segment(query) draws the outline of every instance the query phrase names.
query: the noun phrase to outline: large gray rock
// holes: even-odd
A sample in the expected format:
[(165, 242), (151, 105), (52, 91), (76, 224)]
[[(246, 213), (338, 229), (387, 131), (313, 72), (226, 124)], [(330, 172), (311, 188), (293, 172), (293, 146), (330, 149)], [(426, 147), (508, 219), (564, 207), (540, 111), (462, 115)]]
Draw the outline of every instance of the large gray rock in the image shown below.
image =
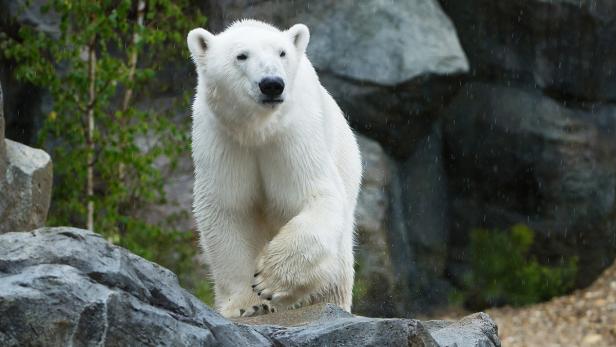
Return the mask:
[(457, 29), (463, 46), (469, 57), (473, 74), (485, 79), (496, 80), (522, 81), (529, 85), (536, 85), (559, 97), (592, 100), (616, 100), (616, 71), (613, 67), (616, 63), (616, 51), (613, 44), (616, 33), (616, 2), (609, 0), (509, 0), (505, 1), (477, 0), (464, 1), (456, 0), (440, 0), (445, 10), (451, 17)]
[(43, 226), (46, 220), (50, 202), (53, 172), (51, 159), (47, 153), (41, 150), (28, 147), (22, 144), (5, 139), (7, 160), (5, 171), (0, 176), (0, 233), (11, 231), (22, 231), (31, 230)]
[(558, 264), (562, 257), (579, 256), (579, 285), (588, 284), (603, 269), (610, 264), (616, 255), (616, 245), (612, 241), (616, 235), (616, 225), (612, 222), (616, 208), (616, 107), (601, 105), (583, 105), (568, 107), (535, 91), (485, 84), (473, 83), (465, 86), (446, 111), (444, 128), (445, 144), (445, 164), (448, 174), (452, 214), (450, 256), (453, 274), (463, 275), (463, 268), (455, 266), (466, 263), (468, 254), (466, 247), (469, 233), (474, 228), (505, 229), (516, 223), (528, 224), (537, 233), (535, 251), (540, 258), (549, 263)]
[(458, 87), (456, 76), (468, 71), (468, 63), (459, 43), (453, 26), (436, 1), (431, 0), (393, 1), (374, 0), (358, 2), (350, 0), (334, 1), (324, 0), (305, 2), (300, 5), (292, 1), (272, 1), (219, 0), (213, 2), (212, 8), (208, 10), (210, 27), (215, 31), (219, 31), (234, 20), (247, 17), (264, 20), (286, 28), (298, 22), (306, 23), (311, 29), (311, 41), (308, 48), (308, 56), (319, 71), (323, 83), (341, 105), (355, 127), (363, 133), (379, 140), (389, 152), (402, 156), (409, 155), (414, 143), (413, 139), (421, 137), (430, 131), (435, 111)]
[(0, 324), (3, 328), (0, 333), (0, 346), (31, 345), (69, 345), (86, 346), (95, 344), (109, 346), (129, 345), (134, 346), (168, 345), (173, 346), (203, 346), (217, 344), (227, 346), (253, 345), (258, 346), (270, 345), (268, 339), (250, 329), (234, 325), (211, 310), (179, 286), (176, 276), (168, 270), (110, 244), (101, 236), (88, 231), (72, 228), (46, 228), (27, 233), (7, 233), (0, 236)]
[(485, 313), (478, 313), (465, 317), (458, 321), (421, 321), (410, 319), (376, 319), (352, 315), (331, 304), (318, 304), (296, 310), (256, 317), (236, 319), (238, 323), (254, 326), (256, 330), (272, 337), (274, 344), (300, 346), (321, 346), (325, 345), (348, 346), (414, 346), (481, 347), (500, 346), (497, 327), (493, 320)]
[(334, 306), (326, 304), (232, 322), (223, 318), (180, 287), (174, 274), (119, 247), (111, 245), (103, 237), (88, 231), (66, 227), (39, 229), (29, 233), (7, 233), (0, 236), (0, 345), (5, 346), (37, 345), (110, 346), (126, 345), (137, 346), (167, 345), (172, 346), (307, 346), (330, 345), (351, 346), (368, 345), (445, 346), (499, 346), (495, 323), (486, 315), (470, 316), (459, 322), (423, 322), (406, 319), (378, 319), (353, 316)]
[(458, 347), (473, 347), (496, 346), (500, 346), (500, 340), (498, 336), (498, 330), (494, 322), (487, 314), (481, 312), (463, 318), (458, 321), (428, 321), (423, 323), (439, 346)]
[(218, 30), (231, 21), (242, 18), (257, 18), (276, 24), (285, 29), (299, 21), (311, 27), (311, 44), (307, 50), (312, 62), (320, 71), (328, 71), (339, 76), (386, 86), (395, 86), (423, 75), (434, 74), (438, 75), (464, 72), (469, 68), (452, 24), (442, 12), (438, 3), (430, 0), (394, 1), (373, 0), (360, 3), (351, 0), (331, 1), (323, 0), (300, 6), (292, 1), (271, 1), (221, 0), (217, 2), (223, 23), (211, 23)]

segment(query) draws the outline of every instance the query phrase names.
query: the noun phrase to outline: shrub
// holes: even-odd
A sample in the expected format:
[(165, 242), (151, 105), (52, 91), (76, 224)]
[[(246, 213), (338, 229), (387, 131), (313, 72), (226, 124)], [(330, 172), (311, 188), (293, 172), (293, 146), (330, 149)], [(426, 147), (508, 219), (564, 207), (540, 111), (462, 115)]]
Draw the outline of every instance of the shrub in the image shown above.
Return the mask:
[(529, 252), (534, 240), (534, 231), (524, 225), (515, 225), (506, 231), (478, 229), (472, 231), (470, 244), (471, 270), (464, 279), (462, 294), (465, 304), (475, 309), (506, 304), (517, 306), (535, 303), (563, 294), (572, 289), (577, 269), (577, 258), (564, 259), (559, 266), (548, 266), (540, 264)]

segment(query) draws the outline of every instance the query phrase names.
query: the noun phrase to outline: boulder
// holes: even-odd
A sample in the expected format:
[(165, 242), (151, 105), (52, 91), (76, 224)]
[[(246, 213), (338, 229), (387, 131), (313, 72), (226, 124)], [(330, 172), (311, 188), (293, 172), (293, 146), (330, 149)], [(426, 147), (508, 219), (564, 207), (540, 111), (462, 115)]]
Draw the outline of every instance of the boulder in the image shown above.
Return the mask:
[(31, 148), (22, 144), (6, 139), (7, 165), (3, 176), (0, 176), (0, 233), (11, 231), (24, 231), (31, 230), (44, 225), (47, 215), (50, 203), (53, 173), (51, 160), (48, 154), (42, 150)]
[(616, 34), (616, 2), (609, 0), (582, 0), (578, 1), (564, 0), (514, 0), (502, 1), (480, 0), (461, 1), (457, 0), (440, 0), (446, 13), (451, 17), (457, 29), (459, 37), (471, 63), (472, 74), (491, 81), (519, 81), (531, 86), (536, 85), (554, 96), (586, 100), (616, 100), (616, 71), (612, 68), (616, 63), (616, 51), (612, 40)]
[(451, 207), (450, 254), (452, 272), (461, 276), (464, 270), (459, 266), (467, 261), (468, 234), (473, 228), (506, 229), (517, 223), (526, 224), (536, 232), (535, 254), (546, 263), (558, 264), (564, 257), (579, 257), (578, 285), (586, 285), (611, 263), (616, 255), (616, 245), (612, 241), (616, 235), (616, 227), (613, 222), (616, 209), (616, 108), (608, 105), (592, 104), (567, 105), (545, 96), (535, 90), (472, 82), (464, 87), (446, 111), (444, 119), (445, 165), (448, 175), (448, 189), (451, 195)]
[(416, 138), (420, 138), (430, 131), (435, 112), (458, 88), (457, 77), (468, 70), (468, 63), (459, 43), (453, 26), (436, 1), (431, 0), (393, 1), (365, 1), (360, 3), (350, 0), (335, 1), (319, 0), (304, 6), (297, 6), (294, 2), (274, 1), (219, 0), (213, 2), (208, 12), (210, 28), (217, 33), (234, 20), (241, 18), (257, 18), (286, 28), (298, 22), (306, 23), (311, 29), (311, 41), (308, 48), (308, 55), (319, 72), (322, 81), (348, 115), (353, 126), (363, 133), (380, 141), (391, 154), (404, 157), (409, 154)]
[(467, 317), (458, 322), (438, 321), (423, 322), (410, 319), (383, 319), (354, 316), (330, 304), (324, 304), (252, 318), (245, 318), (232, 322), (222, 317), (180, 287), (174, 274), (156, 264), (147, 261), (122, 248), (112, 245), (99, 235), (85, 230), (66, 227), (40, 229), (27, 233), (7, 233), (0, 236), (0, 327), (0, 345), (7, 346), (31, 345), (72, 345), (76, 346), (103, 345), (111, 346), (120, 345), (143, 346), (159, 345), (186, 346), (245, 346), (315, 346), (324, 344), (345, 346), (372, 345), (443, 346), (500, 346), (495, 323), (486, 314), (478, 314)]
[(270, 345), (266, 338), (250, 329), (237, 326), (219, 316), (179, 286), (176, 276), (170, 271), (109, 243), (101, 236), (85, 230), (65, 227), (40, 229), (27, 233), (7, 233), (0, 236), (0, 324), (3, 328), (0, 334), (0, 346), (31, 345), (75, 345), (84, 346), (97, 344), (111, 346), (127, 345), (136, 346), (167, 345), (184, 346), (217, 344), (227, 346), (253, 345), (258, 346)]
[(313, 346), (332, 345), (355, 346), (453, 346), (465, 347), (500, 346), (497, 327), (493, 320), (485, 313), (477, 313), (463, 318), (458, 321), (420, 321), (412, 319), (378, 319), (352, 315), (331, 304), (319, 304), (290, 311), (255, 317), (237, 319), (236, 322), (251, 326), (267, 335), (273, 336), (274, 344), (300, 346)]

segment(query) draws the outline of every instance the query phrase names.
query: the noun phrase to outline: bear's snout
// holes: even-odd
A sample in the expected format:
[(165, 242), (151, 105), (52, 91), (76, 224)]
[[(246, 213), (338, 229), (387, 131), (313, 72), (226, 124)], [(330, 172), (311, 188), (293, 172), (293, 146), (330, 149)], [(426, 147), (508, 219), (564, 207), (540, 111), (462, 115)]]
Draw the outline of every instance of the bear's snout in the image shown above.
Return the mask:
[[(283, 80), (279, 77), (264, 77), (259, 83), (259, 87), (261, 92), (270, 99), (276, 98), (280, 96), (284, 90), (285, 85)], [(265, 100), (268, 101), (270, 100)]]

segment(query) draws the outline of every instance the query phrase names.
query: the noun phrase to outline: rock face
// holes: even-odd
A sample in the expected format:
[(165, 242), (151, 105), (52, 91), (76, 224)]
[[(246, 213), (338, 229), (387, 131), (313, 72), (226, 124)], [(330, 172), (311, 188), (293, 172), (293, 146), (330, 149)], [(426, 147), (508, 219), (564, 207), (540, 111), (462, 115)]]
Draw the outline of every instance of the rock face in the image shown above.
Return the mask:
[(609, 265), (616, 254), (616, 245), (612, 242), (616, 229), (613, 222), (616, 209), (616, 108), (598, 105), (567, 107), (532, 90), (475, 83), (465, 86), (446, 111), (444, 128), (446, 168), (449, 174), (449, 190), (452, 195), (452, 219), (456, 221), (451, 228), (451, 256), (454, 262), (464, 260), (469, 231), (476, 227), (505, 229), (514, 224), (522, 222), (528, 225), (538, 233), (536, 251), (544, 260), (555, 264), (564, 256), (579, 256), (579, 284), (588, 284), (603, 269)]
[(31, 230), (41, 226), (45, 223), (50, 202), (52, 182), (52, 164), (49, 155), (42, 150), (34, 149), (16, 142), (4, 138), (4, 125), (2, 97), (2, 92), (0, 86), (0, 232)]
[(234, 20), (242, 18), (258, 18), (285, 28), (300, 21), (311, 28), (311, 41), (308, 48), (308, 55), (319, 72), (323, 83), (341, 105), (355, 128), (376, 139), (391, 153), (398, 156), (406, 156), (411, 153), (415, 140), (429, 132), (435, 116), (434, 112), (447, 98), (455, 93), (457, 84), (449, 83), (468, 70), (468, 63), (459, 43), (453, 26), (436, 1), (430, 0), (394, 1), (366, 1), (359, 3), (351, 0), (335, 1), (311, 1), (309, 5), (299, 6), (293, 2), (275, 1), (248, 2), (243, 0), (213, 0), (212, 8), (208, 10), (211, 29), (218, 31)]
[(451, 0), (441, 0), (442, 5), (455, 24), (463, 46), (469, 57), (473, 73), (483, 78), (516, 80), (531, 85), (536, 85), (555, 95), (588, 100), (616, 100), (616, 70), (612, 69), (616, 62), (616, 51), (613, 44), (613, 38), (616, 33), (616, 2), (609, 0), (582, 0), (578, 1), (564, 0), (510, 0), (506, 1), (474, 0), (467, 1)]
[(390, 199), (392, 208), (390, 230), (392, 256), (403, 296), (402, 307), (398, 307), (398, 314), (409, 312), (425, 312), (434, 307), (448, 304), (450, 286), (444, 278), (448, 256), (449, 230), (449, 208), (447, 178), (444, 166), (441, 125), (439, 120), (428, 135), (417, 143), (414, 153), (407, 159), (396, 163), (392, 182)]
[(355, 250), (356, 268), (356, 275), (353, 309), (363, 315), (386, 317), (395, 316), (398, 312), (395, 305), (399, 300), (400, 289), (397, 283), (390, 252), (389, 217), (390, 208), (389, 193), (392, 166), (391, 161), (378, 143), (362, 136), (358, 136), (358, 140), (363, 164), (363, 173), (361, 189), (356, 210), (357, 240), (357, 246)]
[(119, 247), (111, 245), (99, 235), (82, 229), (66, 228), (42, 228), (28, 233), (9, 233), (0, 235), (0, 278), (0, 346), (36, 345), (115, 346), (120, 345), (143, 346), (159, 345), (180, 346), (273, 346), (315, 346), (325, 344), (347, 346), (367, 345), (448, 346), (499, 346), (497, 327), (486, 314), (477, 314), (456, 322), (426, 322), (404, 319), (378, 319), (353, 316), (331, 305), (322, 305), (241, 320), (237, 324), (223, 318), (180, 287), (174, 274)]

